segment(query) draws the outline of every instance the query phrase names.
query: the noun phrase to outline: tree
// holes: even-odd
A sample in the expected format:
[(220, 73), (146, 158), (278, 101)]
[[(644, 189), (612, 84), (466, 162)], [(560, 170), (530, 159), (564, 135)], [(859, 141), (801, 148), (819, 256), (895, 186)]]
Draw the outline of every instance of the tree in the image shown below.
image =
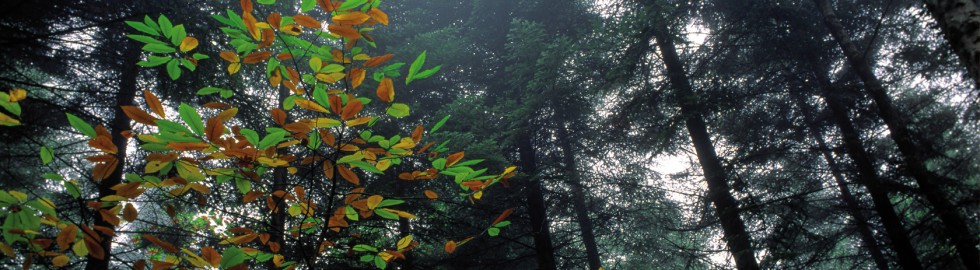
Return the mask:
[[(420, 245), (410, 234), (395, 241), (386, 237), (387, 220), (415, 219), (415, 215), (395, 208), (412, 196), (382, 195), (392, 181), (424, 182), (446, 174), (454, 177), (465, 199), (480, 200), (489, 189), (509, 177), (515, 168), (511, 167), (498, 174), (486, 174), (486, 169), (473, 169), (481, 160), (464, 160), (464, 151), (445, 155), (449, 149), (431, 142), (423, 146), (422, 135), (436, 133), (449, 117), (426, 128), (419, 125), (408, 135), (375, 133), (395, 119), (409, 116), (409, 105), (395, 102), (395, 80), (401, 74), (383, 66), (393, 55), (369, 53), (365, 45), (375, 46), (369, 25), (388, 24), (388, 16), (378, 8), (382, 1), (337, 3), (304, 1), (297, 15), (282, 16), (261, 0), (258, 5), (241, 0), (241, 13), (230, 10), (214, 18), (221, 22), (234, 50), (221, 52), (229, 74), (261, 75), (260, 84), (240, 92), (260, 95), (264, 89), (289, 90), (269, 113), (273, 126), (263, 122), (264, 136), (254, 129), (239, 126), (236, 106), (216, 101), (205, 104), (203, 109), (184, 103), (169, 109), (150, 91), (144, 91), (144, 100), (151, 113), (131, 104), (135, 94), (135, 76), (131, 76), (117, 98), (120, 106), (111, 130), (91, 125), (73, 114), (67, 114), (72, 127), (87, 137), (88, 145), (102, 153), (86, 157), (96, 163), (89, 182), (99, 187), (96, 195), (69, 189), (73, 184), (56, 173), (49, 177), (66, 183), (70, 194), (95, 211), (95, 223), (64, 218), (55, 211), (73, 202), (58, 202), (43, 198), (28, 200), (27, 193), (0, 191), (0, 201), (6, 206), (2, 250), (9, 255), (17, 248), (28, 266), (34, 258), (53, 258), (42, 262), (60, 267), (72, 262), (71, 255), (90, 258), (87, 268), (108, 268), (111, 262), (141, 269), (149, 261), (155, 267), (199, 267), (246, 268), (249, 264), (268, 263), (274, 267), (291, 268), (301, 265), (314, 268), (349, 264), (351, 251), (363, 262), (382, 268), (405, 259), (404, 253)], [(165, 16), (126, 22), (140, 33), (128, 36), (142, 43), (148, 58), (138, 64), (145, 67), (166, 66), (165, 73), (173, 81), (187, 76), (210, 57), (194, 51), (202, 42)], [(130, 120), (156, 130), (138, 135), (141, 152), (148, 153), (143, 173), (123, 173)], [(110, 244), (117, 234), (125, 234), (159, 253), (146, 258), (113, 253)], [(410, 64), (403, 85), (432, 76), (441, 68), (424, 69), (427, 56), (424, 51)], [(494, 236), (509, 224), (507, 210), (474, 236), (484, 233)], [(206, 86), (196, 94), (230, 97), (233, 90)], [(376, 95), (359, 95), (354, 89), (369, 87), (365, 79), (372, 69)], [(447, 241), (443, 250), (449, 254), (475, 237)], [(395, 172), (398, 164), (416, 164), (424, 169)], [(153, 211), (165, 212), (170, 224), (157, 224)], [(177, 231), (176, 237), (152, 231), (154, 227)], [(177, 209), (178, 203), (202, 207), (197, 211)], [(247, 67), (262, 63), (266, 72), (249, 72)], [(332, 22), (326, 26), (313, 16), (327, 16)], [(51, 152), (42, 152), (42, 159), (52, 159)], [(254, 14), (268, 14), (261, 23)], [(123, 230), (121, 226), (139, 228), (135, 231)], [(15, 91), (17, 97), (26, 91)]]
[(923, 0), (926, 6), (941, 30), (944, 36), (951, 46), (955, 54), (960, 58), (961, 64), (965, 66), (969, 77), (973, 79), (975, 88), (980, 88), (980, 42), (980, 31), (977, 30), (980, 25), (980, 9), (975, 1), (957, 0)]

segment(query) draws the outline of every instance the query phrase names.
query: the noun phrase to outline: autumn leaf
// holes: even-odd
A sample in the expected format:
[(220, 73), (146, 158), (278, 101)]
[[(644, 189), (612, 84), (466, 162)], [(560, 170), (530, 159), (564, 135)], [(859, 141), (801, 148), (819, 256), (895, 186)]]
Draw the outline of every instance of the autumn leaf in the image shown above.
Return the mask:
[(371, 58), (367, 60), (364, 64), (365, 67), (376, 67), (380, 65), (388, 60), (393, 57), (393, 54), (384, 54), (386, 55), (376, 56)]
[(375, 8), (371, 8), (367, 13), (369, 16), (382, 24), (387, 26), (389, 24), (388, 15), (384, 12), (382, 10)]
[(507, 217), (513, 213), (513, 208), (508, 208), (510, 209), (507, 209), (498, 216), (491, 224), (491, 225), (495, 225), (500, 222), (506, 219)]
[(394, 98), (394, 94), (393, 83), (392, 79), (388, 78), (384, 78), (379, 84), (376, 93), (381, 100), (387, 102), (392, 102)]
[(245, 64), (253, 64), (261, 62), (271, 57), (272, 53), (273, 52), (264, 51), (266, 52), (254, 52), (247, 55), (241, 62)]
[(356, 116), (363, 108), (363, 103), (358, 100), (353, 100), (348, 102), (348, 103), (343, 109), (341, 115), (341, 119), (344, 120), (350, 119)]
[(194, 49), (199, 45), (199, 41), (196, 38), (192, 37), (185, 37), (180, 44), (179, 48), (182, 52), (186, 52), (190, 51)]
[(428, 199), (433, 200), (437, 199), (439, 197), (437, 193), (431, 190), (424, 190), (424, 194)]
[(118, 159), (113, 158), (110, 162), (96, 164), (96, 165), (93, 169), (93, 180), (100, 181), (108, 178), (115, 170), (118, 165)]
[(138, 213), (132, 203), (126, 204), (123, 210), (123, 219), (130, 222), (131, 222), (137, 219)]
[(361, 85), (364, 79), (366, 74), (366, 70), (359, 68), (354, 68), (349, 71), (349, 75), (348, 77), (351, 83), (351, 88), (355, 89), (360, 85)]
[(357, 30), (350, 26), (334, 24), (330, 24), (328, 27), (328, 31), (332, 33), (352, 40), (357, 39), (361, 37)]
[(315, 102), (309, 100), (301, 99), (296, 99), (295, 101), (296, 105), (298, 105), (303, 108), (309, 110), (324, 113), (328, 113), (327, 109), (323, 107)]
[(308, 28), (317, 29), (321, 28), (322, 27), (322, 23), (315, 19), (310, 16), (303, 14), (298, 14), (294, 16), (293, 17), (294, 21), (298, 24)]
[(214, 142), (218, 140), (223, 135), (225, 128), (222, 120), (218, 117), (212, 117), (207, 120), (205, 130), (206, 138), (210, 141)]
[(152, 126), (156, 126), (158, 125), (154, 122), (159, 119), (151, 115), (135, 106), (125, 105), (127, 106), (121, 106), (121, 108), (126, 115), (131, 119), (139, 123)]
[(337, 15), (332, 17), (333, 22), (339, 24), (353, 25), (360, 24), (365, 22), (372, 17), (362, 12), (352, 12), (345, 14)]
[(148, 107), (155, 113), (161, 117), (166, 118), (166, 114), (161, 102), (153, 93), (148, 90), (143, 91), (145, 101), (146, 101)]
[(152, 235), (148, 234), (141, 234), (142, 238), (167, 251), (173, 253), (175, 253), (179, 251), (174, 245), (168, 242), (162, 240)]
[(359, 185), (359, 178), (356, 174), (346, 167), (342, 165), (337, 165), (337, 172), (347, 181), (355, 185)]
[(457, 244), (455, 241), (449, 240), (451, 241), (447, 241), (444, 247), (444, 250), (448, 253), (453, 253), (455, 250), (457, 246)]
[(295, 24), (287, 24), (281, 28), (281, 31), (289, 35), (296, 36), (302, 34), (302, 29), (299, 25)]
[(221, 58), (227, 61), (232, 63), (236, 63), (240, 62), (240, 58), (239, 58), (238, 54), (235, 53), (230, 51), (221, 51), (219, 55)]
[(465, 152), (461, 151), (450, 155), (446, 158), (446, 167), (450, 167), (455, 164), (459, 161), (464, 157), (464, 153)]

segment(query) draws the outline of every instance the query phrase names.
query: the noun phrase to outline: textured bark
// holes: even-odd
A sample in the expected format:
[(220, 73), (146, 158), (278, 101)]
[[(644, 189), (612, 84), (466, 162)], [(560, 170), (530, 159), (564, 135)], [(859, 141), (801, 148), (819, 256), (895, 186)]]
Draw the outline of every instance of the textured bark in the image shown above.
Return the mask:
[(598, 269), (602, 266), (597, 243), (594, 233), (594, 227), (591, 219), (589, 215), (589, 208), (585, 199), (586, 196), (584, 190), (581, 176), (578, 172), (577, 163), (575, 157), (574, 149), (568, 136), (566, 128), (563, 126), (558, 128), (558, 139), (561, 147), (567, 180), (571, 187), (571, 198), (576, 216), (580, 229), (580, 235), (586, 250), (587, 260), (589, 266), (588, 270), (594, 270)]
[[(869, 221), (862, 211), (861, 203), (855, 197), (849, 187), (843, 175), (840, 166), (836, 161), (827, 144), (818, 126), (814, 123), (809, 114), (804, 113), (805, 120), (807, 125), (807, 130), (816, 142), (820, 152), (825, 160), (830, 171), (841, 194), (841, 198), (844, 202), (848, 212), (854, 220), (856, 229), (861, 239), (879, 270), (888, 270), (889, 266), (887, 261), (873, 234)], [(801, 96), (797, 96), (797, 102), (803, 112), (813, 112), (814, 110)]]
[[(126, 164), (128, 139), (121, 135), (121, 131), (131, 130), (131, 119), (122, 111), (121, 106), (134, 104), (134, 99), (137, 91), (136, 78), (140, 68), (134, 64), (138, 61), (141, 52), (140, 48), (134, 45), (127, 45), (123, 52), (123, 61), (119, 68), (121, 72), (113, 112), (113, 117), (109, 127), (112, 143), (116, 146), (118, 151), (115, 155), (119, 163), (109, 177), (97, 183), (99, 198), (116, 194), (112, 187), (122, 182), (124, 170)], [(102, 239), (100, 243), (105, 254), (105, 258), (101, 260), (90, 256), (86, 260), (86, 269), (92, 270), (99, 269), (109, 269), (109, 262), (112, 255), (112, 237), (101, 235)], [(104, 220), (98, 213), (94, 213), (95, 220), (94, 225), (106, 227), (115, 230), (115, 226)]]
[(678, 56), (671, 36), (667, 34), (666, 29), (660, 29), (654, 32), (655, 39), (667, 70), (667, 75), (675, 93), (687, 128), (694, 146), (708, 186), (708, 196), (714, 205), (721, 224), (725, 242), (736, 263), (736, 267), (741, 270), (758, 269), (760, 268), (755, 258), (750, 237), (743, 221), (739, 214), (740, 210), (737, 201), (732, 195), (727, 178), (727, 174), (721, 164), (720, 158), (717, 156), (704, 120), (699, 110), (699, 105), (695, 94), (689, 81), (683, 64)]
[(977, 249), (977, 236), (972, 234), (965, 220), (958, 212), (955, 206), (949, 199), (945, 192), (939, 184), (939, 177), (928, 170), (924, 163), (928, 155), (922, 151), (914, 143), (905, 121), (894, 106), (883, 85), (873, 72), (871, 68), (857, 48), (846, 34), (838, 18), (827, 0), (814, 0), (825, 18), (825, 22), (831, 34), (840, 46), (850, 65), (865, 84), (865, 88), (872, 98), (878, 110), (879, 115), (888, 127), (891, 137), (896, 144), (903, 158), (908, 171), (916, 181), (919, 186), (921, 192), (933, 207), (945, 227), (946, 235), (953, 244), (964, 265), (969, 269), (980, 269), (980, 253)]
[(528, 208), (538, 264), (538, 269), (547, 270), (553, 270), (557, 269), (553, 245), (551, 241), (551, 237), (550, 226), (547, 214), (547, 208), (544, 199), (544, 190), (540, 183), (540, 179), (534, 179), (537, 174), (535, 151), (529, 135), (525, 134), (518, 143), (520, 160), (520, 168), (523, 173), (530, 177), (524, 182), (526, 186)]
[(944, 36), (950, 44), (954, 52), (960, 59), (962, 63), (967, 69), (969, 76), (974, 80), (974, 86), (980, 89), (980, 11), (976, 2), (969, 0), (924, 0), (928, 9), (938, 24)]

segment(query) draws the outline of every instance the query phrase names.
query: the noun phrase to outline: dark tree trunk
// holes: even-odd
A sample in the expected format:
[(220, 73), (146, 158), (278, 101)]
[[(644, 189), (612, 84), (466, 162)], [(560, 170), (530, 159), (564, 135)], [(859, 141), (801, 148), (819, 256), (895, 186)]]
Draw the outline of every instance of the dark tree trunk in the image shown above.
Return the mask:
[(976, 2), (969, 0), (924, 0), (925, 4), (937, 23), (944, 36), (950, 44), (954, 52), (960, 59), (962, 63), (967, 69), (969, 75), (973, 81), (975, 87), (980, 88), (980, 11)]
[[(100, 198), (111, 195), (115, 195), (117, 191), (110, 189), (116, 185), (122, 183), (124, 171), (126, 164), (128, 139), (120, 134), (121, 132), (132, 129), (131, 120), (122, 110), (120, 106), (133, 105), (137, 89), (136, 78), (140, 68), (134, 64), (139, 61), (141, 52), (140, 47), (130, 44), (122, 51), (123, 59), (119, 67), (121, 72), (119, 77), (119, 81), (113, 113), (113, 117), (109, 127), (112, 142), (117, 148), (116, 158), (119, 163), (109, 177), (97, 183), (97, 187)], [(99, 259), (87, 256), (86, 269), (90, 270), (101, 269), (109, 269), (109, 262), (112, 255), (112, 243), (113, 237), (101, 235), (101, 245), (105, 255), (105, 259)], [(115, 226), (101, 218), (100, 214), (94, 213), (95, 220), (94, 225), (106, 227), (115, 230)]]
[(558, 138), (562, 151), (567, 181), (571, 188), (571, 198), (578, 223), (579, 223), (581, 237), (585, 246), (589, 270), (594, 270), (598, 269), (602, 266), (597, 243), (594, 233), (594, 228), (590, 216), (581, 176), (578, 172), (577, 163), (575, 157), (575, 153), (565, 127), (562, 126), (558, 128)]
[(859, 133), (849, 117), (847, 108), (837, 95), (830, 88), (830, 83), (822, 69), (814, 72), (816, 80), (822, 89), (822, 95), (830, 111), (835, 122), (840, 130), (842, 139), (849, 156), (855, 164), (858, 171), (857, 179), (867, 190), (872, 199), (874, 207), (881, 219), (893, 248), (897, 253), (899, 264), (903, 269), (922, 269), (922, 265), (917, 256), (914, 247), (908, 237), (908, 233), (902, 224), (901, 219), (895, 211), (887, 192), (879, 177), (872, 159), (870, 155), (865, 149)]
[(889, 129), (890, 135), (896, 144), (904, 160), (908, 171), (916, 181), (921, 191), (933, 207), (945, 227), (946, 235), (954, 245), (964, 265), (969, 269), (980, 269), (980, 253), (977, 249), (977, 237), (971, 233), (964, 219), (939, 185), (939, 177), (928, 170), (924, 163), (928, 155), (922, 151), (914, 143), (905, 121), (895, 108), (883, 85), (873, 72), (870, 66), (846, 34), (839, 19), (835, 15), (830, 3), (826, 0), (814, 0), (825, 18), (825, 22), (831, 34), (838, 43), (851, 66), (865, 84), (865, 88), (872, 98), (878, 109), (878, 113)]
[(673, 39), (662, 26), (653, 33), (658, 46), (666, 68), (668, 78), (674, 90), (691, 139), (694, 146), (708, 186), (708, 196), (714, 205), (721, 224), (725, 241), (738, 269), (742, 270), (759, 269), (759, 265), (754, 256), (754, 252), (750, 238), (743, 221), (739, 214), (740, 210), (737, 201), (732, 194), (727, 180), (727, 176), (715, 151), (703, 117), (700, 112), (697, 98), (688, 79), (684, 66), (677, 54), (674, 46)]
[(535, 153), (531, 139), (530, 134), (525, 134), (520, 138), (518, 143), (521, 173), (522, 172), (529, 177), (525, 182), (527, 195), (529, 217), (531, 224), (532, 233), (534, 240), (538, 264), (538, 268), (544, 270), (553, 270), (557, 269), (553, 245), (551, 241), (551, 235), (549, 222), (547, 214), (547, 209), (544, 198), (544, 190), (540, 183), (540, 179), (537, 179), (537, 171)]
[(815, 141), (841, 193), (841, 197), (855, 223), (855, 227), (877, 267), (881, 270), (888, 270), (889, 266), (887, 261), (872, 232), (870, 223), (862, 211), (862, 206), (858, 200), (851, 191), (843, 175), (840, 166), (836, 161), (827, 144), (818, 126), (813, 121), (806, 112), (813, 112), (814, 110), (801, 96), (797, 96), (797, 101), (802, 112), (803, 110), (808, 132)]

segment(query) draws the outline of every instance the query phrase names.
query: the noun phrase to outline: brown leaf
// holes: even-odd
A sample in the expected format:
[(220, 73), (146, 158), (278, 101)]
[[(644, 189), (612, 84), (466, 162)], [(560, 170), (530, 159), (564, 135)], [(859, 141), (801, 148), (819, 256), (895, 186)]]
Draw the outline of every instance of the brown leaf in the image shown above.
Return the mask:
[(169, 142), (165, 147), (178, 151), (201, 151), (206, 149), (210, 147), (210, 144), (202, 142)]
[(431, 190), (424, 190), (424, 194), (428, 199), (433, 200), (437, 199), (439, 197), (437, 193)]
[(148, 90), (144, 90), (143, 94), (148, 107), (155, 113), (161, 117), (166, 118), (166, 114), (161, 102), (153, 93)]
[(152, 235), (148, 234), (142, 234), (141, 236), (145, 239), (165, 250), (169, 252), (174, 253), (179, 252), (179, 249), (178, 249), (172, 244), (168, 242), (162, 240)]
[(286, 112), (279, 108), (275, 108), (271, 110), (270, 109), (270, 114), (277, 125), (281, 126), (285, 125), (286, 117), (287, 117)]
[(375, 67), (380, 65), (386, 61), (393, 57), (393, 54), (384, 54), (386, 55), (376, 56), (371, 58), (367, 60), (364, 64), (365, 67)]
[(251, 0), (240, 0), (240, 3), (243, 10), (243, 13), (251, 13), (253, 8), (253, 6)]
[(337, 170), (342, 177), (343, 178), (347, 181), (355, 185), (359, 185), (359, 177), (352, 171), (343, 165), (337, 165)]
[(296, 14), (293, 18), (296, 23), (305, 27), (314, 29), (318, 29), (322, 28), (322, 23), (310, 16), (303, 14)]
[(242, 61), (242, 63), (247, 64), (255, 64), (263, 61), (271, 57), (272, 53), (267, 51), (263, 51), (265, 52), (253, 52), (246, 56)]
[(123, 210), (123, 219), (124, 219), (130, 222), (131, 222), (137, 219), (138, 213), (133, 204), (129, 203), (128, 205), (127, 203)]
[(71, 247), (74, 242), (77, 235), (78, 227), (73, 224), (69, 224), (61, 229), (59, 233), (56, 238), (56, 241), (58, 245), (60, 250), (64, 251)]
[(337, 15), (332, 17), (333, 22), (337, 24), (353, 25), (360, 24), (365, 22), (371, 18), (369, 15), (359, 11), (355, 11), (357, 12), (352, 12), (344, 14)]
[(412, 133), (411, 137), (414, 142), (416, 143), (420, 142), (424, 131), (424, 127), (422, 125), (418, 125), (414, 130)]
[(151, 115), (135, 106), (126, 106), (121, 106), (121, 108), (126, 115), (136, 122), (152, 126), (156, 126), (155, 120), (159, 119)]
[(335, 172), (333, 163), (329, 160), (325, 160), (322, 165), (323, 169), (324, 176), (328, 179), (334, 179), (335, 176), (334, 173)]
[(504, 220), (510, 215), (513, 213), (513, 208), (508, 208), (510, 209), (507, 209), (503, 212), (493, 221), (491, 225), (495, 225), (500, 222)]
[(105, 254), (104, 250), (98, 241), (88, 235), (86, 235), (83, 241), (85, 245), (88, 250), (88, 256), (94, 258), (98, 260), (105, 260)]
[(221, 51), (219, 55), (221, 58), (227, 61), (232, 63), (236, 63), (240, 62), (240, 60), (239, 56), (235, 52), (227, 51)]
[(444, 249), (447, 253), (453, 253), (455, 250), (457, 246), (456, 242), (451, 240), (446, 242)]
[(450, 155), (446, 158), (446, 162), (445, 167), (449, 167), (455, 164), (459, 161), (464, 157), (464, 151), (461, 151)]
[(206, 122), (206, 136), (208, 140), (214, 142), (220, 139), (224, 132), (225, 127), (221, 119), (217, 117), (211, 117)]
[(346, 106), (345, 105), (341, 114), (341, 119), (344, 120), (350, 119), (356, 116), (363, 108), (363, 104), (361, 101), (354, 99), (356, 100), (350, 100)]
[(334, 24), (329, 24), (328, 27), (329, 32), (333, 33), (346, 38), (353, 40), (358, 39), (361, 37), (357, 30), (350, 26)]
[(314, 102), (309, 100), (301, 99), (296, 99), (295, 101), (296, 105), (298, 105), (308, 110), (325, 113), (329, 112), (325, 108)]
[(366, 70), (359, 68), (354, 68), (349, 71), (349, 73), (348, 78), (352, 84), (352, 88), (356, 88), (360, 85), (361, 85), (364, 79), (366, 74)]
[(110, 136), (102, 135), (88, 141), (89, 146), (100, 150), (106, 153), (115, 154), (118, 150), (116, 146), (112, 142)]
[(96, 181), (100, 181), (108, 178), (115, 170), (118, 165), (118, 159), (114, 158), (108, 162), (96, 164), (96, 165), (93, 169), (93, 179)]
[(220, 262), (221, 256), (219, 252), (218, 252), (213, 248), (209, 246), (206, 246), (201, 248), (201, 257), (205, 259), (207, 263), (208, 263), (213, 267), (218, 267)]
[(259, 39), (260, 35), (259, 31), (257, 27), (257, 21), (255, 17), (250, 13), (243, 13), (242, 16), (242, 20), (249, 34), (255, 39)]
[(371, 8), (367, 13), (370, 17), (383, 24), (383, 25), (387, 25), (389, 24), (388, 15), (384, 12), (379, 9), (375, 8)]
[(380, 100), (387, 102), (392, 102), (394, 97), (394, 92), (392, 79), (388, 78), (384, 78), (379, 84), (376, 93)]
[(98, 211), (100, 215), (102, 219), (102, 220), (114, 226), (118, 226), (121, 221), (116, 215), (110, 212), (106, 209), (102, 209)]

